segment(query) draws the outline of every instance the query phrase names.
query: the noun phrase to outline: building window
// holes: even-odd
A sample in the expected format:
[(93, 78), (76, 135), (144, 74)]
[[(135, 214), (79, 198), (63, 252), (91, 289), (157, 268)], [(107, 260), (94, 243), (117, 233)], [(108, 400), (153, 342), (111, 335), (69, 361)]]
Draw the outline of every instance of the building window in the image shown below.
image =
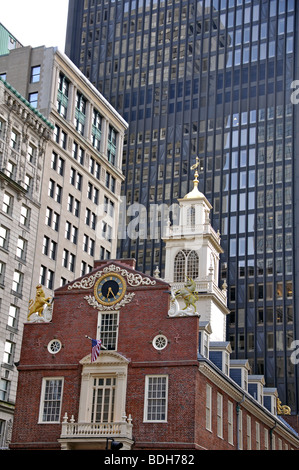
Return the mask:
[(9, 239), (9, 234), (10, 230), (3, 226), (0, 226), (0, 248), (2, 248), (6, 250), (8, 249)]
[(5, 171), (6, 174), (9, 178), (14, 179), (16, 174), (16, 166), (13, 162), (9, 161), (8, 160)]
[(43, 379), (42, 388), (42, 398), (40, 407), (40, 411), (39, 422), (44, 423), (59, 423), (60, 421), (61, 406), (62, 402), (63, 386), (63, 378), (47, 378)]
[(33, 66), (31, 69), (31, 75), (30, 82), (32, 83), (36, 83), (40, 81), (40, 77), (41, 67), (39, 66)]
[(34, 93), (30, 93), (29, 96), (28, 100), (30, 104), (33, 108), (37, 108), (38, 102), (38, 92), (32, 92)]
[(12, 365), (13, 363), (14, 349), (14, 345), (13, 343), (9, 341), (5, 341), (4, 352), (3, 357), (3, 361), (5, 364)]
[(6, 214), (11, 216), (12, 215), (13, 207), (13, 196), (5, 192), (4, 195), (2, 207), (3, 212)]
[(110, 173), (106, 172), (105, 184), (107, 188), (111, 190), (114, 194), (115, 190), (116, 179), (115, 181), (115, 179)]
[(34, 164), (37, 151), (35, 147), (31, 144), (28, 145), (27, 154), (27, 161)]
[(84, 135), (85, 122), (86, 116), (86, 108), (87, 102), (85, 98), (81, 93), (77, 92), (76, 100), (75, 119), (75, 127), (78, 132), (82, 135)]
[(23, 261), (25, 261), (26, 257), (26, 254), (27, 242), (24, 238), (20, 237), (18, 239), (17, 245), (16, 256)]
[(70, 184), (71, 184), (77, 189), (80, 191), (81, 191), (82, 185), (82, 175), (79, 173), (73, 168), (71, 168), (70, 175)]
[(99, 163), (92, 157), (90, 157), (89, 164), (89, 169), (90, 173), (94, 175), (99, 181), (101, 177), (101, 167)]
[(247, 415), (247, 450), (251, 450), (251, 417)]
[(6, 265), (2, 262), (0, 260), (0, 285), (4, 285), (5, 269)]
[(166, 348), (168, 342), (167, 338), (163, 335), (157, 335), (153, 340), (152, 345), (153, 343), (153, 347), (157, 350), (160, 351)]
[(48, 343), (48, 347), (47, 348), (49, 353), (52, 354), (56, 354), (60, 351), (62, 347), (62, 343), (58, 340), (57, 339), (53, 339)]
[(30, 210), (27, 206), (23, 205), (22, 204), (20, 219), (20, 223), (26, 227), (29, 227), (30, 215)]
[(232, 402), (228, 401), (228, 442), (233, 445), (233, 411), (234, 407)]
[(60, 73), (59, 80), (58, 88), (57, 101), (57, 110), (60, 115), (66, 119), (68, 106), (69, 86), (69, 82), (64, 75)]
[[(4, 379), (1, 379), (0, 382), (0, 400), (3, 401), (7, 401), (8, 399), (9, 383), (10, 382)], [(4, 431), (4, 424), (5, 422), (0, 420), (0, 446), (2, 446), (2, 428)]]
[(8, 326), (15, 328), (17, 327), (18, 318), (19, 314), (19, 308), (13, 305), (10, 305), (9, 311), (8, 322)]
[(264, 428), (264, 440), (265, 450), (268, 450), (269, 448), (269, 434), (268, 429)]
[(105, 313), (100, 314), (99, 322), (100, 338), (103, 344), (107, 350), (117, 350), (118, 316), (118, 312), (111, 312)]
[(116, 378), (112, 377), (102, 378), (94, 378), (92, 404), (91, 423), (112, 423), (114, 419), (115, 391), (116, 391)]
[(51, 168), (56, 171), (57, 171), (58, 174), (62, 176), (64, 175), (64, 168), (65, 160), (61, 157), (55, 152), (53, 150), (51, 160)]
[(73, 158), (79, 162), (82, 166), (84, 163), (84, 157), (85, 153), (83, 148), (79, 146), (77, 142), (74, 142), (73, 145), (73, 149), (72, 154)]
[(192, 206), (187, 210), (187, 226), (193, 228), (195, 228), (195, 223), (196, 219), (195, 218), (196, 214), (195, 212), (195, 208), (196, 207)]
[(211, 386), (207, 384), (206, 387), (206, 429), (210, 431), (212, 431), (212, 390)]
[(12, 129), (10, 143), (10, 147), (15, 150), (17, 149), (19, 138), (19, 134), (13, 130)]
[(217, 435), (218, 437), (223, 438), (223, 396), (219, 393), (217, 393)]
[(182, 250), (175, 256), (174, 267), (174, 282), (185, 282), (186, 278), (188, 277), (195, 280), (198, 276), (199, 258), (197, 254), (194, 250)]
[(40, 271), (40, 275), (39, 282), (41, 285), (45, 285), (46, 281), (46, 272), (47, 270), (45, 266), (41, 266)]
[(256, 450), (260, 450), (260, 425), (257, 421), (256, 424)]
[(116, 144), (117, 134), (115, 130), (112, 126), (109, 126), (108, 137), (108, 142), (107, 153), (108, 161), (114, 165), (115, 165), (116, 161)]
[(33, 179), (30, 175), (26, 174), (25, 177), (24, 181), (24, 185), (23, 185), (26, 190), (29, 194), (32, 194), (33, 186)]
[(13, 277), (12, 290), (17, 294), (21, 294), (22, 291), (23, 275), (22, 273), (16, 270), (15, 269)]
[(85, 217), (85, 224), (91, 227), (91, 228), (95, 230), (96, 226), (96, 222), (97, 218), (96, 219), (96, 214), (92, 212), (91, 211), (90, 209), (86, 208)]
[(243, 427), (242, 414), (242, 410), (239, 410), (239, 426), (238, 430), (239, 438), (239, 447), (241, 451), (243, 448)]
[(93, 110), (93, 114), (92, 131), (92, 144), (98, 151), (100, 150), (101, 134), (101, 123), (102, 119), (101, 116), (97, 110)]
[(167, 422), (167, 412), (168, 390), (168, 376), (146, 376), (145, 391), (145, 398), (144, 421), (147, 422)]

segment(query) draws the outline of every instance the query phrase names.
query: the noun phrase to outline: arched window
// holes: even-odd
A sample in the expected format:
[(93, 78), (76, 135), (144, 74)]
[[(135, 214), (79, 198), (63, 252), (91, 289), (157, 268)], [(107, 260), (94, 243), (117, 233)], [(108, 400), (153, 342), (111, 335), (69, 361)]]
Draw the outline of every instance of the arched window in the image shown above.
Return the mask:
[(174, 262), (174, 282), (184, 282), (188, 276), (190, 279), (195, 279), (198, 277), (199, 271), (198, 273), (199, 259), (198, 254), (193, 250), (182, 250), (177, 253)]
[(199, 259), (197, 253), (193, 250), (189, 252), (187, 259), (187, 277), (192, 278), (190, 279), (195, 279), (197, 278), (199, 273), (198, 272)]

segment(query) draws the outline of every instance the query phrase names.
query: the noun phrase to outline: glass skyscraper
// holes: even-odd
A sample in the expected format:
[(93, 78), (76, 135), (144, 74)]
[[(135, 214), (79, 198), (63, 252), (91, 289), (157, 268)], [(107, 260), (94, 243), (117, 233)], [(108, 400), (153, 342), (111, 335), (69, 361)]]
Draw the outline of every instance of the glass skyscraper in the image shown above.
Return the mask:
[[(291, 407), (294, 414), (298, 413), (298, 384), (295, 340), (299, 338), (296, 287), (299, 267), (297, 206), (299, 193), (299, 155), (296, 131), (298, 112), (296, 88), (296, 72), (299, 81), (298, 50), (299, 3), (292, 0), (114, 0), (70, 0), (66, 52), (71, 59), (130, 124), (124, 149), (123, 168), (126, 178), (123, 190), (128, 207), (136, 201), (146, 208), (140, 219), (140, 226), (149, 227), (152, 205), (165, 204), (169, 206), (187, 193), (192, 179), (190, 168), (198, 156), (200, 160), (200, 189), (213, 206), (211, 223), (222, 235), (221, 277), (227, 281), (229, 314), (227, 337), (231, 342), (234, 358), (249, 358), (252, 373), (264, 375), (268, 387), (277, 387), (280, 400)], [(152, 274), (158, 265), (163, 278), (164, 252), (162, 239), (147, 233), (135, 240), (124, 236), (119, 243), (119, 257), (136, 257), (138, 270)]]

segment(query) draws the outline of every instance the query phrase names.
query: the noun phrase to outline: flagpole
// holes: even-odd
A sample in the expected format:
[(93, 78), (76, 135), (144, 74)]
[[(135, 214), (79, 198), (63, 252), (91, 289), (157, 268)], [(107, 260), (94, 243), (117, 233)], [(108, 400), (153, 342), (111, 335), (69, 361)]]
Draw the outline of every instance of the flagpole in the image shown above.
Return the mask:
[[(90, 337), (88, 337), (90, 336), (85, 335), (86, 338), (92, 341), (94, 339)], [(101, 348), (106, 350), (107, 348), (102, 344), (101, 343)]]

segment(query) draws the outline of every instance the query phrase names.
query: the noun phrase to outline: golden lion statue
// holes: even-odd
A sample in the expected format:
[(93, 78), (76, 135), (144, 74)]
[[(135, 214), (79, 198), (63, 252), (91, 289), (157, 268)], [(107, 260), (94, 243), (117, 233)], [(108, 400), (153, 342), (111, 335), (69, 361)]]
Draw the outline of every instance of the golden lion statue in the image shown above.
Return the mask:
[(36, 295), (35, 302), (32, 298), (29, 302), (29, 312), (27, 318), (28, 322), (32, 314), (37, 313), (41, 318), (44, 305), (50, 306), (52, 304), (48, 301), (51, 300), (51, 297), (45, 298), (45, 294), (41, 285), (40, 284), (36, 286)]

